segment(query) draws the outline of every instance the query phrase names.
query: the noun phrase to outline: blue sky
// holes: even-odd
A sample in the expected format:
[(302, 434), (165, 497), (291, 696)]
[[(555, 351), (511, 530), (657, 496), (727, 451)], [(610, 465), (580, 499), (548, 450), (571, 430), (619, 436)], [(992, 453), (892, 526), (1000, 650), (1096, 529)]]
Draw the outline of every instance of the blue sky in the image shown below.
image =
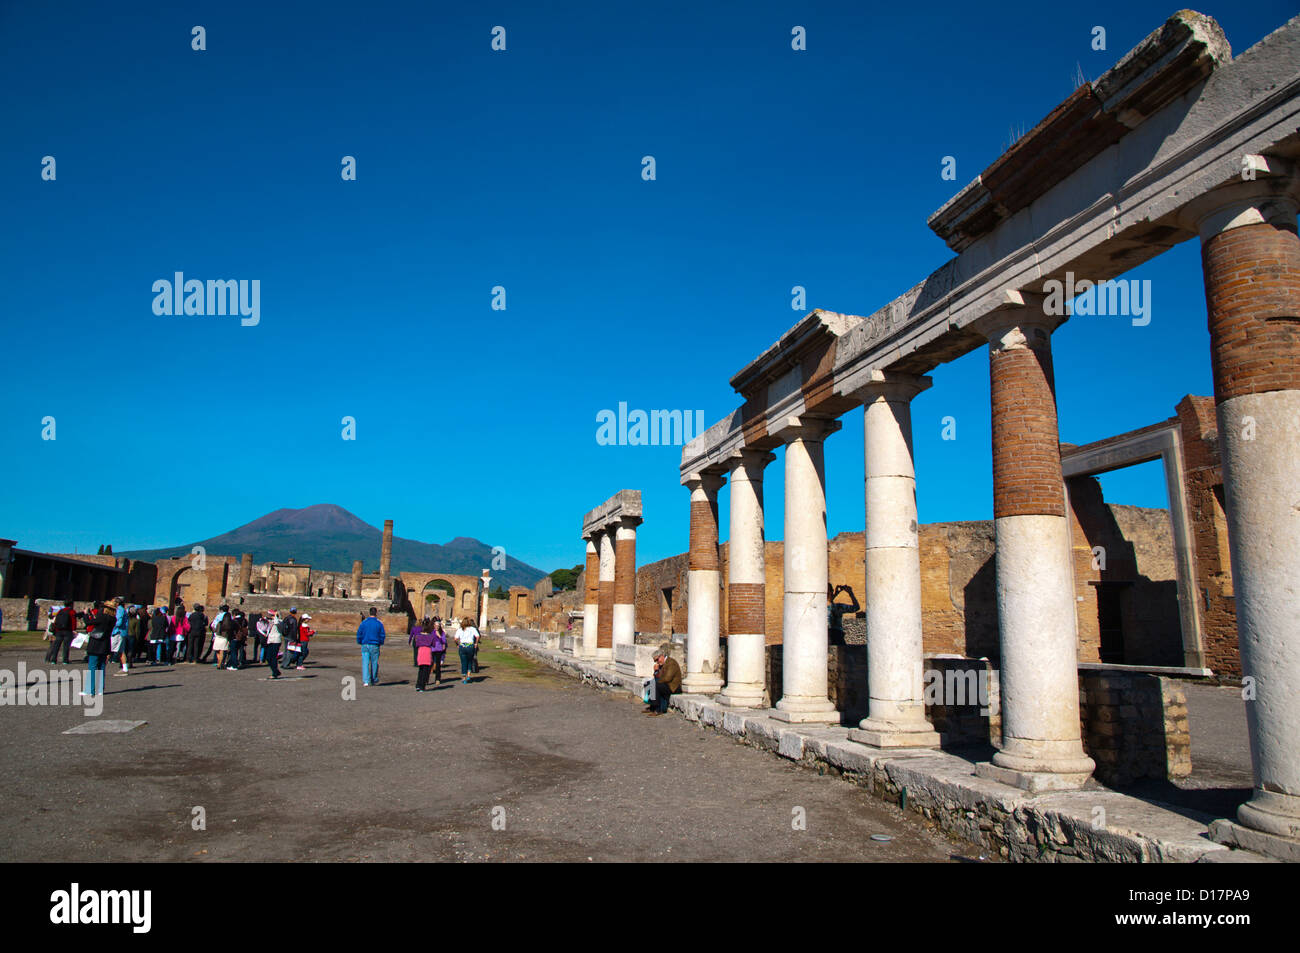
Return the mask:
[[(0, 3), (0, 172), (2, 316), (9, 385), (0, 412), (0, 444), (8, 449), (0, 532), (30, 549), (169, 546), (215, 535), (277, 508), (336, 502), (374, 525), (394, 517), (398, 535), (434, 542), (472, 535), (544, 570), (581, 561), (580, 516), (622, 487), (642, 489), (646, 515), (638, 551), (643, 563), (686, 549), (688, 496), (676, 477), (681, 448), (599, 446), (595, 415), (608, 407), (701, 409), (710, 424), (738, 405), (727, 379), (801, 317), (790, 308), (791, 286), (805, 286), (809, 306), (867, 315), (952, 257), (925, 218), (1002, 152), (1013, 126), (1028, 129), (1070, 92), (1076, 64), (1093, 80), (1176, 8), (1131, 0), (1064, 7), (1044, 4), (534, 4), (81, 4)], [(1153, 322), (1139, 329), (1121, 318), (1074, 318), (1054, 338), (1062, 439), (1078, 444), (1167, 418), (1182, 394), (1212, 392), (1198, 248), (1189, 242), (1130, 274), (1153, 281)], [(914, 402), (919, 505), (923, 522), (991, 517), (987, 360), (983, 349), (934, 371), (934, 387)], [(259, 279), (262, 320), (153, 314), (152, 283), (179, 270), (194, 279)], [(861, 411), (826, 445), (830, 532), (863, 528)], [(1237, 54), (1286, 21), (1289, 3), (1209, 4)], [(1159, 470), (1149, 465), (1105, 478), (1109, 500), (1164, 506)], [(768, 536), (781, 538), (780, 460), (768, 470)], [(942, 156), (957, 158), (957, 182), (940, 179)], [(807, 28), (807, 51), (790, 50), (792, 26)], [(357, 180), (341, 180), (342, 156), (356, 157)], [(642, 156), (655, 156), (657, 180), (641, 180)], [(205, 26), (207, 50), (191, 50), (193, 25)], [(1106, 27), (1107, 50), (1090, 49), (1094, 25)], [(506, 52), (490, 50), (495, 25), (506, 27)], [(341, 440), (343, 416), (356, 418), (356, 441)], [(57, 179), (41, 180), (43, 156), (55, 156)], [(946, 415), (957, 418), (957, 440), (940, 439)], [(57, 440), (41, 440), (44, 417), (55, 417)], [(496, 285), (506, 288), (506, 311), (490, 308)]]

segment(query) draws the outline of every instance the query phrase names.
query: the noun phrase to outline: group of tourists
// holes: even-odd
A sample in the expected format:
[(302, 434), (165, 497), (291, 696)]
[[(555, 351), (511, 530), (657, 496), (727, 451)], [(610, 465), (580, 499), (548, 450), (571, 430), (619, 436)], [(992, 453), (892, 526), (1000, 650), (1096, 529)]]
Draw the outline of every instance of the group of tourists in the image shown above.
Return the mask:
[[(268, 666), (271, 679), (281, 679), (280, 665), (302, 671), (306, 665), (314, 631), (309, 612), (300, 616), (297, 608), (247, 616), (242, 610), (223, 604), (210, 620), (201, 604), (187, 611), (183, 601), (171, 607), (128, 604), (124, 597), (96, 603), (87, 612), (76, 611), (71, 600), (50, 608), (45, 633), (49, 645), (44, 662), (68, 664), (70, 649), (86, 650), (88, 672), (85, 695), (103, 694), (103, 678), (111, 661), (120, 665), (115, 677), (129, 676), (132, 667), (208, 663), (220, 670), (237, 671), (262, 662)], [(478, 672), (479, 631), (469, 618), (451, 621), (447, 629), (439, 617), (424, 619), (412, 627), (408, 641), (418, 670), (416, 692), (426, 692), (432, 672), (435, 686), (442, 684), (444, 656), (450, 639), (458, 644), (462, 685)], [(387, 635), (374, 607), (358, 628), (357, 641), (362, 650), (364, 686), (377, 685), (380, 649)]]
[[(478, 672), (478, 650), (481, 640), (479, 631), (468, 617), (461, 620), (451, 619), (449, 633), (440, 617), (426, 618), (412, 626), (408, 640), (413, 652), (413, 663), (417, 669), (416, 692), (427, 692), (431, 673), (436, 687), (442, 683), (444, 658), (449, 641), (454, 639), (459, 647), (461, 683), (469, 684), (471, 675)], [(380, 649), (387, 637), (382, 623), (376, 616), (376, 610), (372, 607), (368, 618), (359, 625), (356, 642), (361, 646), (363, 661), (363, 685), (369, 687), (377, 684)]]
[(295, 606), (282, 616), (278, 610), (246, 617), (242, 610), (223, 604), (211, 620), (201, 604), (187, 611), (182, 601), (171, 607), (128, 604), (123, 597), (106, 602), (95, 602), (87, 612), (76, 611), (71, 600), (50, 608), (44, 637), (50, 643), (44, 662), (69, 664), (70, 649), (86, 649), (88, 670), (86, 695), (103, 694), (102, 678), (111, 660), (121, 667), (115, 676), (128, 676), (132, 665), (206, 664), (210, 656), (218, 670), (237, 671), (263, 661), (271, 668), (271, 678), (280, 679), (279, 663), (300, 670), (305, 667), (311, 638), (315, 635), (310, 614), (299, 615)]

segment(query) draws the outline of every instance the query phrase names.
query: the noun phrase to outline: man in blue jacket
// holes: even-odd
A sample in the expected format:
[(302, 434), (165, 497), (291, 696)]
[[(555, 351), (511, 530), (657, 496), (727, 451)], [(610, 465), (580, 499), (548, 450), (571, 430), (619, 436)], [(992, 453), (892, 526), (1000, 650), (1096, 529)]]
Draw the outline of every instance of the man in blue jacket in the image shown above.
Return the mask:
[(363, 620), (358, 629), (356, 642), (361, 646), (363, 658), (363, 685), (368, 686), (377, 684), (380, 649), (385, 640), (386, 634), (383, 624), (376, 616), (376, 607), (370, 607), (370, 617)]

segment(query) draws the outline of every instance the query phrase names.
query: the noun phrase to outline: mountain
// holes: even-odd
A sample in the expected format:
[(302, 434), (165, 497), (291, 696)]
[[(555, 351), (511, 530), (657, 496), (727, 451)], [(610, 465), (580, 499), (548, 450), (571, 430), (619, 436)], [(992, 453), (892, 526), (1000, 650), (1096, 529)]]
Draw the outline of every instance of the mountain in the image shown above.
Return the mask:
[[(313, 568), (349, 572), (354, 559), (362, 559), (366, 573), (378, 572), (382, 532), (338, 505), (320, 504), (298, 509), (280, 509), (213, 538), (167, 548), (118, 553), (114, 554), (147, 561), (189, 555), (195, 545), (214, 555), (236, 555), (251, 551), (255, 562), (284, 562), (291, 558), (300, 564), (310, 564)], [(476, 539), (460, 536), (441, 546), (393, 536), (392, 571), (395, 575), (401, 571), (442, 572), (477, 576), (492, 565), (492, 547)], [(506, 569), (492, 571), (492, 586), (533, 585), (547, 573), (511, 558), (506, 550)]]

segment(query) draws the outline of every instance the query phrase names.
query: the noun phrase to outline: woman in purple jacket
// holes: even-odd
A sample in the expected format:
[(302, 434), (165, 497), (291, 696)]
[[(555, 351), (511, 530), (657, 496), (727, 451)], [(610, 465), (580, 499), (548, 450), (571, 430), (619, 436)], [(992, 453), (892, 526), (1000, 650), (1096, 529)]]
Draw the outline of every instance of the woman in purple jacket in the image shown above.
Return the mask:
[(423, 630), (419, 625), (412, 630), (412, 642), (415, 648), (416, 662), (418, 669), (416, 692), (424, 692), (427, 686), (431, 667), (433, 662), (433, 647), (435, 636), (434, 632)]
[(447, 638), (440, 619), (435, 618), (433, 624), (433, 640), (432, 651), (434, 667), (435, 683), (440, 686), (443, 662), (447, 646)]

